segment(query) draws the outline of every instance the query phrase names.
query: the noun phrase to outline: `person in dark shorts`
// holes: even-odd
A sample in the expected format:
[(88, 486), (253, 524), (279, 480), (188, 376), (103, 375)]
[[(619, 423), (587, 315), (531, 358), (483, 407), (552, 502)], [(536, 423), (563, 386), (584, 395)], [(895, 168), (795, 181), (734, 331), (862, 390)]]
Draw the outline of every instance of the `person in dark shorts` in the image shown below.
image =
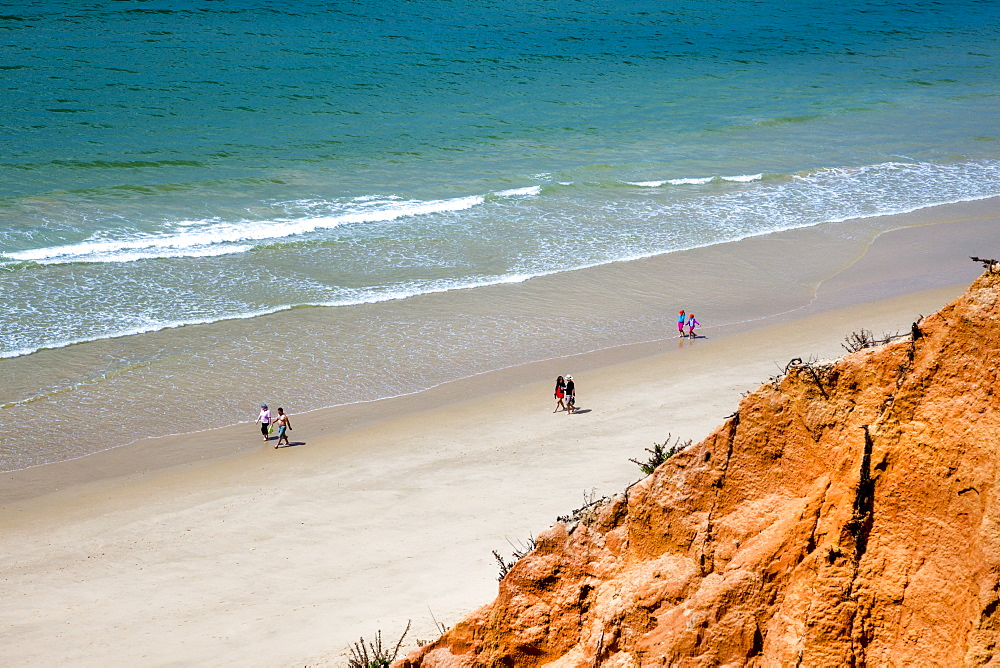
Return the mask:
[(264, 442), (269, 441), (269, 431), (272, 418), (270, 411), (266, 404), (262, 404), (257, 420), (254, 422), (260, 424)]
[(575, 412), (576, 409), (575, 404), (575, 384), (571, 375), (567, 375), (565, 378), (566, 383), (565, 390), (565, 402), (566, 410), (568, 414)]

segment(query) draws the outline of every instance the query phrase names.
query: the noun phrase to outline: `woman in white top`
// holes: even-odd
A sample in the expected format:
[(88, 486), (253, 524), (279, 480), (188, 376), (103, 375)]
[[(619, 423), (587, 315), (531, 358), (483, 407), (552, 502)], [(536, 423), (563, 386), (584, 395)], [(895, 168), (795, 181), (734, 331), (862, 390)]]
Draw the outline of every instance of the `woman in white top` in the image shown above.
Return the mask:
[(254, 424), (260, 423), (264, 442), (269, 441), (269, 436), (268, 432), (270, 427), (271, 419), (271, 414), (266, 404), (262, 404), (258, 417)]

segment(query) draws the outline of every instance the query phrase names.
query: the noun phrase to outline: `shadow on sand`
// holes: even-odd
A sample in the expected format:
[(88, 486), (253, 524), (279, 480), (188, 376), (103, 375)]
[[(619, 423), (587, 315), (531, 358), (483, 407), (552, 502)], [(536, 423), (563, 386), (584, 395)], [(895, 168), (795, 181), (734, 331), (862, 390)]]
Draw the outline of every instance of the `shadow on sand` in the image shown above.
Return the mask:
[(293, 442), (289, 442), (288, 444), (281, 446), (275, 446), (274, 449), (282, 449), (300, 446), (306, 444), (306, 442), (298, 441)]

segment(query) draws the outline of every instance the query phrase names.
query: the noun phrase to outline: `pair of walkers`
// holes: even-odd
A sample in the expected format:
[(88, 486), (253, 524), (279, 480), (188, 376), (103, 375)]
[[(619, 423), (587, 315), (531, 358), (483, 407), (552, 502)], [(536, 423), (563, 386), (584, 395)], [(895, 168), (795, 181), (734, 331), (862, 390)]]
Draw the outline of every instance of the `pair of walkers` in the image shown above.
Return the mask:
[(554, 397), (557, 401), (556, 407), (554, 413), (564, 409), (568, 414), (576, 412), (575, 399), (575, 384), (571, 375), (567, 375), (564, 379), (563, 375), (557, 377), (554, 393)]
[[(695, 318), (694, 314), (686, 314), (684, 310), (680, 310), (678, 314), (677, 329), (678, 327), (679, 336), (684, 337), (690, 336), (692, 338), (697, 338), (694, 332), (696, 327), (700, 325), (700, 324)], [(685, 325), (688, 329), (688, 333), (686, 335), (684, 331)]]
[(268, 442), (274, 426), (278, 428), (278, 439), (274, 447), (276, 449), (281, 445), (283, 440), (286, 445), (290, 445), (287, 432), (292, 429), (289, 416), (283, 412), (283, 408), (277, 407), (277, 416), (272, 416), (271, 412), (266, 404), (262, 404), (260, 412), (254, 424), (260, 424), (264, 442)]

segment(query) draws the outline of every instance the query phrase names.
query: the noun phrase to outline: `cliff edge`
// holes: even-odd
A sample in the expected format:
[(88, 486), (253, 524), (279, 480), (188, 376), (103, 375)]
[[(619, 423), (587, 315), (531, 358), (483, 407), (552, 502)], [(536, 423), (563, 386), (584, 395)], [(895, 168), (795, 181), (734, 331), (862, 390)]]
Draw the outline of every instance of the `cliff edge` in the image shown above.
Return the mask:
[(795, 363), (742, 400), (737, 411), (703, 441), (675, 455), (627, 491), (581, 511), (573, 522), (556, 524), (537, 538), (537, 548), (519, 561), (501, 581), (498, 597), (436, 640), (396, 664), (407, 668), (443, 666), (852, 665), (1000, 665), (1000, 507), (994, 494), (1000, 458), (1000, 401), (997, 394), (1000, 359), (1000, 274), (986, 272), (958, 300), (920, 322), (910, 336), (829, 362)]

